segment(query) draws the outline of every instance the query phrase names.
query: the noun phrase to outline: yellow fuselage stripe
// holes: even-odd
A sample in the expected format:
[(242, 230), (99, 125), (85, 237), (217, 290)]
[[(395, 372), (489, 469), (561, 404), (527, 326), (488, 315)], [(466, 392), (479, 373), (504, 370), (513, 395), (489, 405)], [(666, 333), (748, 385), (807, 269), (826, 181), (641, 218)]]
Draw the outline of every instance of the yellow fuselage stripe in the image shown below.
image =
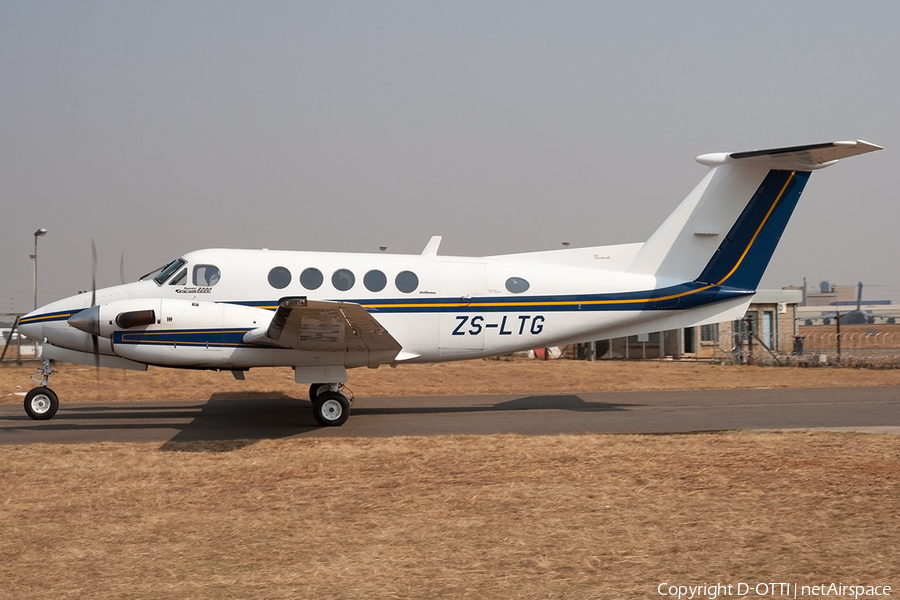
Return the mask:
[(744, 259), (774, 210), (795, 175), (796, 171), (792, 171), (786, 182), (770, 208), (765, 217), (751, 239), (750, 242), (734, 266), (728, 274), (716, 284), (720, 285), (733, 275), (742, 263)]
[(665, 301), (683, 297), (707, 290), (715, 286), (710, 284), (696, 289), (657, 298), (646, 298), (611, 300), (587, 300), (531, 302), (497, 302), (487, 303), (483, 302), (461, 303), (446, 303), (422, 305), (418, 304), (368, 304), (362, 305), (366, 308), (418, 308), (425, 307), (429, 308), (498, 307), (525, 307), (598, 305), (619, 304), (632, 304)]

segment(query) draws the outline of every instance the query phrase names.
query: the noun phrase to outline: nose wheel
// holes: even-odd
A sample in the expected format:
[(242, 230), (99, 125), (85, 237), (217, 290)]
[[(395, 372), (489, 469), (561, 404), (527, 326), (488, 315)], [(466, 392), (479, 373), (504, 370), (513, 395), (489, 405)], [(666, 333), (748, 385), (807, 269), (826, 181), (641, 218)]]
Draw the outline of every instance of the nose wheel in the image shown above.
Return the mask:
[(32, 389), (25, 395), (24, 406), (25, 410), (29, 417), (36, 420), (50, 420), (56, 413), (59, 406), (59, 401), (57, 395), (49, 388), (41, 386)]
[(52, 418), (56, 413), (59, 407), (59, 403), (58, 396), (47, 386), (50, 375), (56, 372), (52, 367), (52, 363), (48, 358), (43, 358), (41, 367), (35, 375), (31, 378), (34, 382), (39, 384), (39, 386), (30, 390), (25, 396), (24, 405), (25, 410), (29, 417), (36, 420), (47, 420)]

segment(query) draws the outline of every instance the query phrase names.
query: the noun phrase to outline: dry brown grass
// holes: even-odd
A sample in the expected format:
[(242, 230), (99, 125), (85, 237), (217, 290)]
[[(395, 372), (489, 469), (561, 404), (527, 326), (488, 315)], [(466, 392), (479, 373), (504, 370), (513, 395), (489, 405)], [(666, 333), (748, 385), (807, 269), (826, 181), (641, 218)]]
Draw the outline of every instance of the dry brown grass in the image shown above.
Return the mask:
[[(390, 396), (522, 393), (566, 393), (631, 390), (694, 389), (731, 389), (735, 388), (900, 385), (900, 369), (880, 370), (829, 368), (763, 367), (684, 362), (567, 361), (516, 360), (479, 360), (440, 364), (402, 365), (398, 368), (356, 369), (349, 371), (349, 386), (357, 395), (369, 397)], [(120, 401), (206, 399), (216, 392), (273, 392), (292, 397), (305, 397), (307, 389), (294, 383), (291, 370), (287, 368), (250, 370), (245, 381), (235, 381), (228, 372), (186, 371), (152, 368), (146, 372), (101, 369), (65, 364), (51, 377), (50, 384), (64, 402), (101, 400), (105, 402)], [(11, 365), (0, 368), (0, 402), (20, 402), (22, 393), (34, 386), (29, 377), (36, 371), (34, 366), (15, 367)]]
[[(900, 441), (895, 435), (726, 433), (670, 436), (444, 437), (385, 439), (302, 439), (167, 445), (127, 444), (0, 446), (0, 598), (565, 598), (655, 598), (658, 583), (686, 584), (787, 581), (816, 585), (824, 581), (900, 586), (896, 549), (900, 543)], [(351, 371), (350, 387), (359, 395), (576, 392), (605, 390), (900, 385), (900, 371), (743, 367), (692, 363), (552, 362), (484, 361)], [(66, 401), (103, 400), (206, 399), (216, 392), (275, 391), (299, 398), (307, 390), (293, 383), (290, 369), (255, 370), (241, 383), (228, 374), (151, 369), (147, 374), (63, 366), (50, 382)], [(0, 368), (0, 401), (22, 402), (13, 392), (28, 390), (33, 367)]]
[(896, 436), (730, 433), (668, 436), (446, 437), (391, 439), (311, 439), (194, 445), (0, 446), (0, 476), (4, 488), (0, 511), (0, 597), (33, 599), (114, 598), (650, 598), (660, 582), (688, 584), (787, 581), (818, 585), (823, 581), (898, 586), (897, 548), (900, 543), (900, 448)]

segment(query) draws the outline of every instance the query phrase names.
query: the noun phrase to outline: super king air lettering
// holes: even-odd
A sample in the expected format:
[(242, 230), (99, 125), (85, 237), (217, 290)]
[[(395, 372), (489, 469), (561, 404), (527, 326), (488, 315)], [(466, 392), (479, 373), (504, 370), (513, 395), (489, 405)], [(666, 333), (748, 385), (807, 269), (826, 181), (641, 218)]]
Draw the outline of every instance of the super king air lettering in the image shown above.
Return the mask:
[(490, 330), (497, 330), (499, 335), (540, 335), (544, 330), (545, 317), (541, 315), (532, 316), (528, 315), (502, 316), (492, 315), (488, 317), (479, 315), (471, 316), (458, 315), (454, 318), (459, 322), (451, 334), (455, 336), (479, 335)]
[(248, 368), (291, 366), (296, 383), (312, 384), (309, 394), (315, 420), (323, 426), (341, 425), (349, 417), (350, 399), (342, 390), (349, 368), (473, 359), (592, 340), (656, 332), (742, 318), (811, 173), (845, 158), (881, 149), (864, 141), (846, 141), (758, 151), (701, 155), (696, 161), (710, 168), (700, 182), (645, 242), (481, 257), (439, 256), (440, 236), (433, 237), (420, 255), (207, 249), (187, 253), (133, 283), (83, 293), (37, 309), (20, 320), (20, 332), (34, 340), (44, 339), (40, 385), (25, 395), (25, 411), (34, 419), (50, 419), (58, 409), (58, 398), (47, 386), (53, 360), (115, 368), (146, 369), (148, 365), (189, 369), (230, 370), (238, 380)]

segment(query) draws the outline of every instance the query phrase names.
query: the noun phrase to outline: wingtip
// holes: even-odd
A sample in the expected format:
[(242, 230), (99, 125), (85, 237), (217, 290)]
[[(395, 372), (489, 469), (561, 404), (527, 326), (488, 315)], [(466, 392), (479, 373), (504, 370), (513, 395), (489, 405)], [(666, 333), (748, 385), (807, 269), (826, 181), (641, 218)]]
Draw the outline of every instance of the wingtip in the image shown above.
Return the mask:
[(870, 151), (876, 151), (885, 149), (882, 146), (875, 144), (862, 140), (857, 140), (856, 143), (858, 145), (866, 148)]

